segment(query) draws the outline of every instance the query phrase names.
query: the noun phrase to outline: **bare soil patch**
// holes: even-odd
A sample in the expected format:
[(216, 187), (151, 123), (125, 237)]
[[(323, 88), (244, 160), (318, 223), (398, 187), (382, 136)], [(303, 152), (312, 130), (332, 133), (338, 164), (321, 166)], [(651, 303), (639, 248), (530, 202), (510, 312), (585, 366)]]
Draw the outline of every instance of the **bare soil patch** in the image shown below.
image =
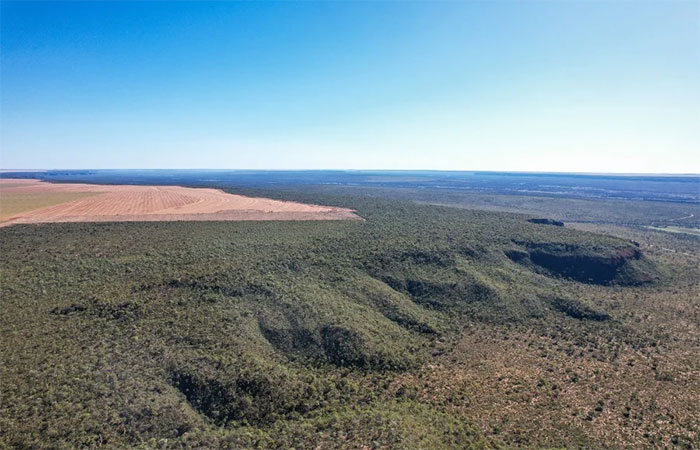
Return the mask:
[(0, 213), (0, 227), (14, 224), (64, 222), (174, 221), (232, 221), (255, 220), (327, 220), (360, 219), (357, 215), (350, 209), (242, 196), (226, 193), (218, 189), (200, 188), (189, 188), (178, 186), (136, 186), (124, 185), (54, 184), (36, 180), (23, 180), (5, 179), (0, 181), (0, 194), (2, 209)]

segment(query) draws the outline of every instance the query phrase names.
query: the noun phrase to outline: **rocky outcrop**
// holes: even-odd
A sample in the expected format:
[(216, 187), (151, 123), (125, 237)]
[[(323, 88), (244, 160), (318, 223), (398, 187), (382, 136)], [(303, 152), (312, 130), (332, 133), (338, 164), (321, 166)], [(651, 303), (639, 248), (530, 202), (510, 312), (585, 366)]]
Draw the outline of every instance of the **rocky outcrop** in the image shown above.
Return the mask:
[(520, 264), (529, 265), (536, 269), (544, 269), (544, 273), (568, 278), (581, 282), (602, 285), (610, 284), (627, 285), (636, 285), (654, 281), (656, 277), (654, 269), (650, 263), (644, 259), (640, 249), (632, 245), (618, 249), (601, 249), (593, 250), (572, 245), (566, 245), (551, 243), (524, 243), (525, 249), (513, 249), (506, 251), (506, 255), (513, 261)]
[(541, 224), (557, 226), (562, 227), (564, 226), (564, 223), (560, 221), (555, 220), (546, 218), (533, 218), (528, 220), (528, 222), (536, 224)]

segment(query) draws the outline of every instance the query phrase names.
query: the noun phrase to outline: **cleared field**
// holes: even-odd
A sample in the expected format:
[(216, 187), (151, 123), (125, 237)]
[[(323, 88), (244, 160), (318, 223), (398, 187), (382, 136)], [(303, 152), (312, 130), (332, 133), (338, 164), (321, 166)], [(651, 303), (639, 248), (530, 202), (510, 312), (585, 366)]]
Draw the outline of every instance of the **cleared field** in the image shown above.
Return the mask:
[(678, 233), (691, 235), (696, 236), (700, 236), (700, 229), (693, 228), (675, 227), (671, 226), (661, 227), (647, 226), (646, 228), (657, 231), (672, 233)]
[(88, 192), (82, 193), (44, 193), (40, 194), (28, 193), (5, 193), (2, 186), (0, 185), (0, 220), (15, 216), (23, 212), (35, 210), (41, 208), (64, 203), (94, 195), (97, 194)]
[(217, 189), (201, 189), (176, 186), (142, 186), (71, 184), (53, 184), (35, 180), (19, 180), (5, 179), (0, 182), (1, 213), (0, 226), (24, 223), (77, 222), (158, 221), (272, 220), (334, 220), (359, 218), (349, 209), (282, 201), (229, 194)]

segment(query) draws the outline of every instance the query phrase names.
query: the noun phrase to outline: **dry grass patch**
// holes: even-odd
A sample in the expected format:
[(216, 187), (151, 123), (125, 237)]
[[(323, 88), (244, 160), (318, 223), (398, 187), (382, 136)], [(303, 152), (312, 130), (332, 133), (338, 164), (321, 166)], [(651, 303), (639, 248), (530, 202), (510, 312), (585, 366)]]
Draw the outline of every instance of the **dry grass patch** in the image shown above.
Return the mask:
[(230, 221), (253, 220), (335, 220), (360, 218), (350, 209), (260, 198), (255, 198), (225, 193), (219, 189), (201, 188), (189, 188), (178, 186), (100, 185), (64, 183), (53, 184), (35, 180), (17, 180), (5, 179), (0, 187), (0, 195), (4, 200), (1, 226), (24, 223), (150, 221)]
[(4, 185), (0, 183), (0, 221), (20, 214), (42, 208), (78, 200), (97, 195), (97, 193), (87, 192), (82, 193), (78, 192), (71, 193), (63, 192), (50, 193), (50, 192), (39, 193), (21, 192), (15, 192), (11, 189), (6, 189)]

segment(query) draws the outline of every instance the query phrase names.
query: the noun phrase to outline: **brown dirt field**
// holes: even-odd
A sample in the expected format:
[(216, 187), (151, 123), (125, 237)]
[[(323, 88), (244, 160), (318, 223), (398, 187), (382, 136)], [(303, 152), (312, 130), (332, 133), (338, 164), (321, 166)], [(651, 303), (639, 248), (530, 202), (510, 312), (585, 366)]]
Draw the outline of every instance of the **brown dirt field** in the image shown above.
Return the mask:
[[(15, 224), (65, 222), (173, 221), (232, 221), (255, 220), (327, 220), (360, 219), (357, 215), (350, 209), (248, 197), (226, 193), (217, 189), (164, 186), (98, 185), (84, 184), (54, 184), (36, 180), (2, 179), (0, 183), (0, 196), (5, 204), (14, 204), (21, 212), (9, 215), (0, 220), (0, 227)], [(46, 203), (58, 203), (30, 210), (31, 205), (17, 206), (25, 198), (35, 199), (44, 197), (67, 198), (72, 195), (80, 198), (59, 202), (55, 201)]]
[(2, 185), (0, 185), (0, 220), (12, 217), (24, 212), (31, 211), (37, 209), (75, 200), (97, 194), (88, 192), (82, 193), (78, 192), (72, 193), (63, 193), (59, 192), (47, 193), (26, 193), (28, 192), (6, 194)]

